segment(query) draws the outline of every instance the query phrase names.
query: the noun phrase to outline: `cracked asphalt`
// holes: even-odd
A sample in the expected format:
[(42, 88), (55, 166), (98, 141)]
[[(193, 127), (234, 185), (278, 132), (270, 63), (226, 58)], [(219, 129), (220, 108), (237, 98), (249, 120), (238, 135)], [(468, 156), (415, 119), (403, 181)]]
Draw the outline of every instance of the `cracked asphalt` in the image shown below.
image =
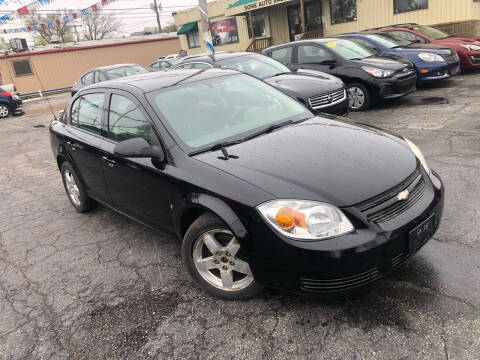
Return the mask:
[(343, 298), (323, 299), (305, 297), (268, 289), (259, 298), (246, 302), (226, 302), (209, 297), (194, 286), (183, 269), (179, 243), (102, 207), (87, 215), (76, 214), (65, 195), (58, 170), (50, 150), (48, 128), (50, 114), (29, 114), (28, 109), (37, 105), (26, 105), (27, 115), (0, 120), (0, 359), (264, 359), (480, 359), (480, 72), (470, 72), (436, 86), (421, 89), (412, 96), (382, 105), (368, 112), (351, 114), (351, 118), (398, 132), (419, 144), (432, 168), (442, 176), (447, 189), (444, 218), (438, 233), (413, 259), (391, 275), (360, 292)]

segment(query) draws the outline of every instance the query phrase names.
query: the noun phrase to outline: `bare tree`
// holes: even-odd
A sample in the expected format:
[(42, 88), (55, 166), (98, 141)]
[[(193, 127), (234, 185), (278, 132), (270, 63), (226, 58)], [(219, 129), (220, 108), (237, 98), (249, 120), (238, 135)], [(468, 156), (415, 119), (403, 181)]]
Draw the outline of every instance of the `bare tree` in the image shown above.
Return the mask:
[(100, 40), (117, 31), (121, 27), (121, 23), (114, 15), (105, 13), (100, 10), (100, 11), (95, 12), (82, 16), (83, 35), (86, 40)]
[[(72, 30), (63, 20), (64, 16), (68, 15), (68, 11), (64, 11), (57, 14), (51, 14), (44, 16), (32, 10), (23, 20), (25, 25), (33, 28), (36, 24), (37, 28), (34, 32), (38, 34), (43, 42), (48, 43), (58, 40), (63, 43), (73, 41)], [(51, 27), (46, 25), (51, 22)]]

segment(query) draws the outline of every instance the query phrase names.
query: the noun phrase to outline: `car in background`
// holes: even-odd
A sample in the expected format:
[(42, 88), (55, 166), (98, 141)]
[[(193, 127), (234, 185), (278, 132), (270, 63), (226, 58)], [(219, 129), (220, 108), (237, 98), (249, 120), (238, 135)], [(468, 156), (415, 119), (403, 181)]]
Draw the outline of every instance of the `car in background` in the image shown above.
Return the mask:
[(146, 73), (149, 71), (141, 66), (137, 64), (117, 64), (97, 68), (89, 70), (80, 77), (79, 81), (74, 84), (71, 90), (71, 96), (73, 97), (78, 91), (84, 87), (97, 83), (117, 78), (134, 75), (142, 73)]
[(386, 33), (394, 37), (405, 40), (422, 44), (436, 44), (450, 47), (456, 51), (460, 59), (460, 64), (462, 69), (475, 68), (480, 68), (480, 39), (455, 37), (429, 26), (415, 24), (411, 23), (412, 24), (402, 24), (372, 29), (379, 32)]
[(21, 99), (16, 95), (0, 87), (0, 118), (5, 118), (12, 114), (14, 114), (19, 111), (23, 104)]
[(165, 70), (179, 63), (181, 59), (172, 58), (168, 59), (164, 58), (161, 58), (150, 64), (146, 67), (147, 70), (152, 71), (158, 71)]
[(71, 100), (61, 121), (54, 120), (49, 127), (51, 148), (69, 201), (78, 212), (85, 213), (92, 210), (98, 202), (180, 241), (184, 267), (198, 286), (211, 295), (230, 300), (255, 297), (266, 286), (309, 294), (335, 294), (347, 292), (378, 280), (412, 257), (434, 236), (442, 217), (445, 191), (440, 177), (430, 169), (419, 148), (405, 137), (342, 118), (312, 114), (306, 107), (272, 86), (252, 76), (232, 70), (209, 68), (150, 73), (101, 83), (82, 90)]
[(355, 40), (335, 38), (325, 38), (297, 41), (264, 49), (262, 53), (285, 64), (292, 70), (305, 69), (322, 71), (341, 78), (346, 85), (350, 111), (360, 111), (368, 109), (373, 98), (386, 99), (402, 97), (415, 91), (417, 78), (416, 72), (411, 62), (401, 56), (383, 54), (379, 55), (372, 49)]
[(368, 32), (353, 33), (337, 35), (337, 37), (356, 40), (380, 54), (388, 54), (401, 56), (409, 60), (413, 65), (417, 73), (417, 84), (435, 82), (435, 81), (444, 80), (456, 75), (460, 72), (460, 61), (458, 55), (452, 48), (444, 46), (431, 44), (420, 44), (395, 38), (385, 33), (377, 33)]
[(263, 55), (247, 52), (221, 52), (212, 57), (205, 54), (187, 56), (172, 69), (189, 68), (206, 68), (215, 67), (235, 70), (246, 73), (264, 81), (304, 104), (313, 112), (344, 116), (348, 113), (348, 100), (343, 82), (337, 77), (317, 71), (292, 71), (287, 67), (279, 62)]

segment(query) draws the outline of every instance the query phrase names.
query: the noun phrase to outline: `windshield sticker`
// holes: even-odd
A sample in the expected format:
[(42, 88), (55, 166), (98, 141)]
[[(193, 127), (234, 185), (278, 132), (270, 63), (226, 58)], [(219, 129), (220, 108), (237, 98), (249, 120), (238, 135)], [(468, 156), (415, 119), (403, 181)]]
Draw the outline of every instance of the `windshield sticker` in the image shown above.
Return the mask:
[(336, 41), (332, 41), (328, 43), (327, 46), (330, 47), (334, 47), (336, 45)]

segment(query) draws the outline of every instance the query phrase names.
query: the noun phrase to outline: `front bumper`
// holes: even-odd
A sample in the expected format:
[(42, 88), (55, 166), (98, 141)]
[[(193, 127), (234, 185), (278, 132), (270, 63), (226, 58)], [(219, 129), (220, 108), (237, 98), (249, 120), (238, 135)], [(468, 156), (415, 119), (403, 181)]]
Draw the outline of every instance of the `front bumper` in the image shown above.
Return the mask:
[[(419, 249), (412, 250), (409, 241), (409, 232), (430, 217), (434, 217), (434, 233), (438, 228), (442, 215), (444, 203), (444, 186), (437, 174), (433, 174), (441, 188), (436, 188), (429, 179), (425, 180), (427, 185), (424, 196), (414, 206), (387, 223), (377, 224), (364, 220), (355, 207), (342, 209), (351, 219), (356, 228), (355, 232), (337, 238), (320, 241), (297, 241), (279, 235), (267, 226), (262, 220), (256, 219), (249, 222), (249, 231), (255, 238), (245, 249), (256, 281), (265, 285), (290, 291), (314, 294), (334, 294), (349, 291), (379, 279), (398, 267)], [(421, 247), (430, 239), (428, 237)]]
[(373, 79), (373, 85), (377, 90), (376, 95), (380, 98), (387, 99), (398, 98), (413, 93), (416, 89), (417, 76), (414, 71), (410, 76), (403, 77), (399, 77), (395, 76), (391, 78), (381, 79)]
[[(417, 72), (418, 76), (417, 83), (422, 83), (431, 82), (448, 79), (453, 76), (457, 75), (460, 71), (460, 61), (450, 63), (446, 63), (439, 65), (421, 66)], [(424, 73), (420, 72), (424, 70), (429, 72)]]
[(463, 52), (458, 52), (460, 58), (461, 64), (461, 68), (480, 68), (480, 51), (461, 51)]

